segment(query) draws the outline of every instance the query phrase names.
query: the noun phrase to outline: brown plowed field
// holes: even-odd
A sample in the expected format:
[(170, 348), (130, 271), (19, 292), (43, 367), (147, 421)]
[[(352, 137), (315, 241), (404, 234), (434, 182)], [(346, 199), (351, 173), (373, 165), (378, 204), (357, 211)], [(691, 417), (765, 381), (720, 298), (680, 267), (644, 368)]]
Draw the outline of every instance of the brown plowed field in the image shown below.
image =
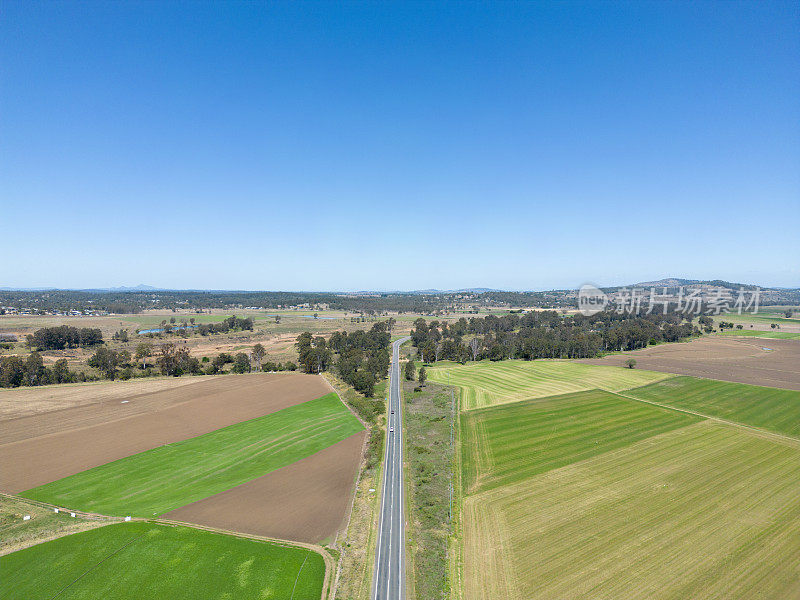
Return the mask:
[(800, 341), (795, 340), (751, 339), (720, 337), (703, 337), (686, 343), (666, 344), (626, 353), (608, 356), (598, 359), (589, 359), (577, 361), (589, 364), (624, 366), (627, 358), (636, 358), (636, 368), (779, 388), (800, 390)]
[(92, 404), (0, 421), (0, 491), (15, 493), (164, 444), (180, 441), (263, 415), (322, 396), (331, 391), (322, 377), (293, 373), (214, 377), (176, 388), (125, 398), (126, 404), (117, 399), (106, 399)]
[(362, 431), (304, 459), (254, 480), (221, 493), (166, 513), (164, 518), (258, 535), (316, 543), (332, 537), (345, 523), (366, 432)]
[(212, 377), (149, 378), (124, 381), (65, 384), (58, 384), (38, 387), (8, 388), (0, 389), (0, 421), (89, 404), (95, 404), (105, 400), (122, 400), (183, 386), (196, 384)]

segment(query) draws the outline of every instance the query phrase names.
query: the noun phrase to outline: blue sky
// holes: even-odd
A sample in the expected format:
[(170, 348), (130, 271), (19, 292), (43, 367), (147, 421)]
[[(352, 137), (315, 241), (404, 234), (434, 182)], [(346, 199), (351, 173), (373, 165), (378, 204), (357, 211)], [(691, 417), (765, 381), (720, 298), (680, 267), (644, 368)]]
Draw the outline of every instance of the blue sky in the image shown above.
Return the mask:
[(536, 289), (621, 284), (669, 276), (722, 279), (800, 287), (800, 9), (796, 2), (400, 3), (5, 2), (0, 21), (0, 211), (3, 233), (0, 286), (97, 287), (144, 284), (176, 288), (339, 290), (486, 287)]

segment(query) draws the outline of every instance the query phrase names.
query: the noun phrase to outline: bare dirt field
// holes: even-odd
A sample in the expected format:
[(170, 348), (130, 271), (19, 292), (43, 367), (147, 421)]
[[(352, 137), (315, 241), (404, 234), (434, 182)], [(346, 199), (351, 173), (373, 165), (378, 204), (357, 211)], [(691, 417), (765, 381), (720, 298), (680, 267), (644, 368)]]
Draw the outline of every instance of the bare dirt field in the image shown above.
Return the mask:
[(345, 524), (366, 433), (362, 431), (308, 457), (252, 481), (164, 514), (164, 518), (258, 535), (316, 543), (332, 538)]
[(198, 384), (200, 379), (189, 377), (176, 378), (171, 377), (156, 379), (145, 379), (126, 381), (60, 384), (37, 387), (15, 388), (0, 388), (0, 422), (10, 419), (90, 404), (96, 404), (105, 400), (118, 401), (192, 384)]
[(322, 377), (283, 372), (272, 374), (258, 374), (204, 378), (189, 385), (125, 398), (127, 402), (117, 399), (105, 399), (95, 403), (0, 421), (0, 491), (15, 493), (161, 445), (194, 437), (230, 425), (254, 418), (325, 395), (330, 389)]
[(598, 359), (589, 359), (577, 361), (587, 364), (625, 366), (626, 359), (633, 358), (637, 361), (636, 368), (779, 388), (800, 390), (800, 341), (792, 340), (734, 338), (722, 337), (704, 337), (685, 343), (659, 345), (627, 353), (611, 355)]

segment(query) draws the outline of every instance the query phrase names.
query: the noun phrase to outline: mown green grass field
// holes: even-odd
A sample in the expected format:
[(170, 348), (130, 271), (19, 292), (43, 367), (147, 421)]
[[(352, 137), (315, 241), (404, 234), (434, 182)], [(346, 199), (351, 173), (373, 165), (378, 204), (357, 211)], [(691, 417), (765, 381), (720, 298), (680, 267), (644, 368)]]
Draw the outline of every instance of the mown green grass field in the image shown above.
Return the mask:
[[(478, 399), (480, 390), (468, 388), (471, 380), (496, 395), (509, 388), (512, 398), (493, 400), (496, 406), (465, 411), (459, 416), (463, 488), (463, 597), (480, 600), (579, 598), (718, 598), (735, 599), (800, 597), (800, 392), (677, 376), (614, 392), (598, 389), (519, 401), (520, 389), (548, 389), (543, 372), (534, 373), (528, 385), (526, 362), (485, 365), (478, 378), (473, 371), (460, 375), (455, 366), (449, 375), (459, 383), (465, 396)], [(602, 369), (588, 365), (580, 384), (601, 388), (615, 379)], [(781, 437), (679, 411), (690, 410), (779, 433)], [(557, 370), (550, 388), (562, 385), (564, 375)], [(510, 376), (514, 384), (486, 384)]]
[(778, 330), (761, 331), (753, 330), (744, 329), (740, 330), (728, 330), (717, 334), (728, 337), (753, 337), (767, 339), (800, 339), (800, 333), (794, 332), (785, 332)]
[(467, 498), (465, 507), (466, 597), (476, 599), (624, 598), (629, 599), (677, 598), (774, 599), (797, 598), (800, 581), (800, 445), (781, 444), (723, 424), (703, 421), (506, 486)]
[(362, 423), (344, 406), (336, 394), (332, 394), (186, 440), (152, 449), (28, 490), (21, 495), (28, 498), (77, 509), (111, 515), (151, 517), (224, 491), (300, 460), (334, 444), (363, 429)]
[(311, 550), (245, 539), (183, 527), (176, 527), (143, 522), (131, 522), (106, 526), (47, 542), (1, 557), (2, 584), (0, 588), (0, 599), (48, 600), (54, 598), (65, 600), (94, 600), (102, 598), (121, 600), (235, 599), (248, 600), (274, 599), (317, 600), (321, 599), (326, 567), (322, 556)]
[(647, 384), (672, 376), (668, 374), (632, 369), (622, 369), (615, 367), (597, 366), (558, 360), (542, 360), (530, 361), (511, 360), (498, 362), (485, 361), (463, 365), (450, 364), (430, 367), (428, 373), (430, 380), (459, 387), (461, 391), (462, 410), (468, 410), (519, 401), (594, 389), (601, 389), (609, 391), (619, 391)]
[(699, 421), (699, 417), (627, 400), (600, 389), (522, 402), (468, 412), (462, 416), (463, 479), (466, 490), (472, 493), (515, 483), (535, 475), (630, 444), (642, 439)]
[(627, 396), (694, 411), (710, 416), (721, 418), (800, 438), (800, 391), (789, 390), (684, 376), (678, 376), (645, 386), (623, 392)]

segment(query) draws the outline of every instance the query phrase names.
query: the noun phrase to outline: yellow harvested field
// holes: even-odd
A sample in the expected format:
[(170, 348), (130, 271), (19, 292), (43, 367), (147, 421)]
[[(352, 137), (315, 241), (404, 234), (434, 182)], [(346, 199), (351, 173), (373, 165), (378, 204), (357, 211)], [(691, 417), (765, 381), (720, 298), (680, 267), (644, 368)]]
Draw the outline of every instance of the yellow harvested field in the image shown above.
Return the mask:
[(512, 484), (468, 497), (464, 506), (465, 597), (470, 599), (639, 598), (716, 598), (735, 599), (800, 597), (800, 441), (770, 439), (724, 424), (705, 420)]
[(570, 361), (550, 360), (522, 361), (511, 360), (499, 362), (481, 362), (464, 365), (448, 365), (429, 368), (429, 377), (432, 381), (461, 387), (461, 410), (469, 410), (525, 400), (593, 389), (599, 389), (615, 392), (641, 386), (668, 378), (670, 374), (615, 367), (587, 365)]

